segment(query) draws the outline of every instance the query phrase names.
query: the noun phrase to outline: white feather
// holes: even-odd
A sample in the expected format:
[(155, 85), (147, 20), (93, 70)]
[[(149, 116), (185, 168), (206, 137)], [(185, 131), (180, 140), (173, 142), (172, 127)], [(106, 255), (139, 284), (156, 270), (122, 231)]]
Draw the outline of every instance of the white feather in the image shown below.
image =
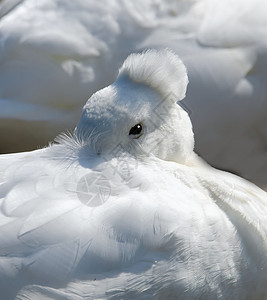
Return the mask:
[[(128, 78), (125, 82), (119, 77), (115, 83), (92, 96), (85, 105), (82, 117), (73, 136), (64, 136), (59, 139), (59, 143), (38, 151), (0, 156), (0, 289), (2, 299), (201, 299), (267, 299), (267, 194), (252, 184), (236, 176), (216, 170), (202, 162), (193, 152), (193, 136), (188, 115), (174, 102), (162, 97), (144, 82), (137, 83)], [(137, 75), (148, 67), (142, 62), (154, 60), (155, 70), (159, 69), (156, 61), (164, 56), (166, 69), (172, 61), (181, 61), (165, 50), (161, 52), (146, 52), (136, 56), (132, 72)], [(138, 137), (129, 135), (131, 127), (139, 122), (142, 117), (142, 134)], [(185, 89), (186, 68), (182, 67), (183, 75), (180, 80), (181, 90)], [(139, 60), (141, 66), (135, 67)], [(160, 114), (163, 107), (165, 114)]]
[[(159, 53), (154, 50), (148, 50), (149, 55), (145, 55), (131, 54), (125, 61), (119, 71), (119, 77), (122, 76), (128, 75), (131, 80), (135, 82), (144, 84), (159, 92), (163, 98), (166, 97), (172, 93), (174, 97), (176, 97), (178, 101), (182, 100), (185, 96), (186, 89), (188, 81), (187, 75), (185, 67), (179, 58), (175, 54), (170, 51), (164, 50)], [(156, 66), (155, 68), (155, 63), (157, 60)]]

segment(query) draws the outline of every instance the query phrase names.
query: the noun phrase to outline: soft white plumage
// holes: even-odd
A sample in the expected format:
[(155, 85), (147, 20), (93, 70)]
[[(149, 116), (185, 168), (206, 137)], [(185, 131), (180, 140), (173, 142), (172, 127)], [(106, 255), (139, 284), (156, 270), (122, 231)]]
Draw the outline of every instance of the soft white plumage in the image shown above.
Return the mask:
[[(267, 4), (265, 0), (254, 0), (148, 1), (103, 0), (100, 5), (94, 1), (38, 0), (11, 1), (5, 0), (2, 5), (3, 16), (0, 21), (0, 37), (1, 41), (0, 56), (0, 124), (1, 152), (15, 151), (35, 148), (40, 145), (44, 145), (60, 132), (74, 127), (84, 101), (94, 92), (115, 80), (116, 70), (129, 53), (148, 48), (172, 48), (183, 60), (188, 70), (190, 80), (186, 104), (192, 112), (190, 116), (195, 128), (196, 150), (212, 164), (217, 167), (233, 171), (251, 180), (261, 186), (266, 187), (267, 178), (266, 173), (267, 158), (266, 147), (267, 135), (266, 80), (267, 76), (266, 67)], [(22, 2), (8, 13), (8, 2), (13, 3)]]
[[(131, 55), (125, 62), (116, 81), (111, 85), (93, 95), (84, 106), (83, 113), (72, 137), (62, 136), (59, 143), (44, 149), (26, 153), (0, 155), (1, 205), (0, 232), (0, 283), (1, 297), (7, 299), (110, 299), (267, 299), (267, 194), (252, 184), (238, 177), (209, 167), (193, 152), (194, 142), (190, 120), (186, 112), (175, 102), (184, 96), (187, 83), (186, 71), (178, 57), (166, 50), (159, 52), (154, 50), (138, 55)], [(162, 86), (154, 90), (155, 82), (162, 77), (167, 78), (165, 87), (170, 93), (162, 98)], [(142, 74), (149, 74), (144, 83)], [(173, 86), (174, 78), (178, 79), (177, 86)]]

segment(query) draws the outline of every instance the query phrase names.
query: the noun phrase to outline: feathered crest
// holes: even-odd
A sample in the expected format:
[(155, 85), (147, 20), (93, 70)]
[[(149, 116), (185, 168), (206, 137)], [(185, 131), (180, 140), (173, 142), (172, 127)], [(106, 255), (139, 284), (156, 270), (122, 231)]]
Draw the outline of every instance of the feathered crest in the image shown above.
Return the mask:
[(176, 97), (176, 101), (174, 102), (182, 100), (185, 96), (186, 89), (188, 82), (187, 71), (184, 65), (177, 55), (168, 49), (161, 50), (148, 50), (138, 54), (131, 54), (124, 62), (119, 71), (118, 79), (124, 75), (128, 75), (131, 80), (138, 83), (142, 83), (156, 90), (164, 98), (171, 93)]

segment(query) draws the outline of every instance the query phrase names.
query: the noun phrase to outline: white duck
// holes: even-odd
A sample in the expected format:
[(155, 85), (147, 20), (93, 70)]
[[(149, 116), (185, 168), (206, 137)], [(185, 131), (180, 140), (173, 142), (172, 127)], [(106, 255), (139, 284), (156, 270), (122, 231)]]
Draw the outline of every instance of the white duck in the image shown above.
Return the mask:
[[(195, 129), (196, 143), (196, 150), (214, 166), (233, 171), (253, 181), (262, 187), (267, 187), (267, 177), (266, 173), (267, 159), (266, 147), (267, 141), (267, 90), (266, 46), (267, 30), (267, 2), (263, 0), (241, 0), (161, 1), (137, 0), (133, 2), (121, 0), (102, 0), (99, 6), (95, 1), (37, 0), (4, 0), (0, 8), (0, 12), (3, 16), (0, 21), (0, 108), (0, 153), (34, 149), (39, 145), (44, 145), (60, 132), (74, 127), (84, 101), (94, 92), (112, 82), (117, 69), (129, 53), (148, 48), (172, 48), (183, 60), (188, 69), (190, 81), (186, 102)], [(18, 3), (13, 10), (8, 6)]]
[(125, 61), (115, 82), (92, 96), (86, 104), (73, 136), (62, 136), (57, 143), (47, 148), (26, 153), (0, 155), (0, 193), (1, 197), (0, 240), (0, 289), (2, 299), (190, 299), (267, 299), (267, 194), (256, 186), (234, 175), (220, 171), (208, 166), (193, 152), (194, 140), (191, 123), (187, 113), (175, 102), (184, 98), (188, 81), (185, 67), (176, 55), (166, 50), (158, 51), (153, 50), (140, 54), (132, 54)]

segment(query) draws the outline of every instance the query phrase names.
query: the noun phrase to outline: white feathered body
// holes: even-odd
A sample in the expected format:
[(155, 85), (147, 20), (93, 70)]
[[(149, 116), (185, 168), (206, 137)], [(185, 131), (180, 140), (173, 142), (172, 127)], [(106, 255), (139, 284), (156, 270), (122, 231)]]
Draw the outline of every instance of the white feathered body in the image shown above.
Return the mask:
[(164, 161), (154, 157), (137, 158), (123, 153), (116, 157), (89, 159), (78, 151), (70, 158), (68, 146), (63, 144), (32, 152), (0, 156), (1, 171), (0, 176), (1, 209), (0, 228), (0, 286), (2, 299), (50, 299), (251, 299), (267, 299), (267, 221), (267, 195), (257, 187), (233, 175), (215, 170), (200, 163), (190, 166)]
[(194, 139), (190, 120), (186, 112), (176, 102), (184, 98), (188, 81), (186, 69), (179, 57), (169, 50), (151, 50), (138, 54), (132, 54), (125, 61), (119, 71), (119, 76), (113, 84), (95, 93), (85, 104), (81, 117), (72, 136), (59, 138), (59, 143), (42, 150), (26, 153), (0, 156), (0, 292), (4, 299), (155, 299), (250, 299), (267, 299), (267, 194), (253, 185), (230, 174), (217, 171), (201, 161), (193, 151)]

